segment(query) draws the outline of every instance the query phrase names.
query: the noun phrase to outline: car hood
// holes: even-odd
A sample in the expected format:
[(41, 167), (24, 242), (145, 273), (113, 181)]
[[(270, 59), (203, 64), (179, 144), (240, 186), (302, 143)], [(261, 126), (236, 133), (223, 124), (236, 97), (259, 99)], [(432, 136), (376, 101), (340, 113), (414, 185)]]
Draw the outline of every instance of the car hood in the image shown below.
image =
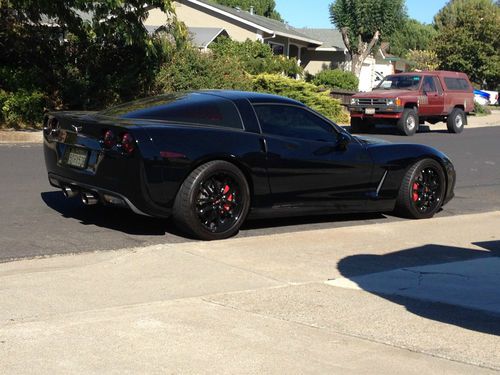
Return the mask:
[(354, 137), (362, 143), (362, 144), (369, 145), (389, 144), (391, 144), (391, 142), (382, 139), (366, 136), (356, 136)]

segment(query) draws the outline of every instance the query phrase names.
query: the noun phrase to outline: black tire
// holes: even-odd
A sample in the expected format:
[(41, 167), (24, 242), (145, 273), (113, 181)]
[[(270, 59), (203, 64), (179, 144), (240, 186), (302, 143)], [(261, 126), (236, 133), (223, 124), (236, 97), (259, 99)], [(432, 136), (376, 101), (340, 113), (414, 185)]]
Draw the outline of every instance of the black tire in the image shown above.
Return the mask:
[(361, 118), (360, 118), (355, 117), (351, 118), (351, 133), (367, 133), (369, 132), (371, 127), (369, 123)]
[(446, 190), (446, 180), (444, 171), (441, 165), (436, 161), (432, 159), (424, 159), (414, 164), (406, 173), (403, 179), (399, 192), (396, 204), (395, 212), (401, 216), (416, 219), (420, 219), (431, 218), (442, 206)]
[(245, 177), (241, 170), (233, 164), (225, 161), (217, 160), (202, 165), (192, 171), (183, 183), (176, 197), (173, 208), (173, 218), (176, 225), (180, 230), (198, 239), (205, 240), (218, 240), (228, 238), (236, 234), (247, 216), (250, 205), (250, 190)]
[(417, 131), (419, 126), (419, 116), (414, 108), (405, 108), (400, 119), (399, 118), (397, 122), (397, 126), (399, 130), (402, 135), (410, 136), (414, 135)]
[(465, 112), (462, 109), (458, 108), (454, 108), (450, 114), (447, 119), (447, 128), (449, 133), (453, 133), (458, 134), (462, 132), (467, 121)]

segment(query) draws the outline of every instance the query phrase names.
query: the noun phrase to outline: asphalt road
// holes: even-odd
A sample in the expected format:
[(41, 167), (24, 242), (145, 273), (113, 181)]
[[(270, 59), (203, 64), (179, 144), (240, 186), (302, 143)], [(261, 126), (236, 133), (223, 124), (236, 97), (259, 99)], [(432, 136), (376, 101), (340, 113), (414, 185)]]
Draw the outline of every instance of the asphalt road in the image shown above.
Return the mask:
[[(50, 186), (47, 181), (41, 145), (0, 145), (1, 206), (0, 217), (0, 262), (20, 258), (136, 247), (161, 243), (183, 242), (188, 241), (179, 236), (169, 221), (142, 217), (125, 210), (96, 207), (84, 207), (78, 199), (68, 200), (63, 198), (62, 193)], [(407, 139), (397, 135), (392, 128), (379, 128), (374, 136), (397, 142), (423, 143), (439, 148), (454, 161), (458, 176), (455, 198), (438, 215), (443, 216), (500, 210), (500, 126), (474, 129), (467, 129), (460, 136), (438, 131), (425, 131)], [(396, 217), (381, 215), (339, 215), (307, 218), (251, 221), (244, 226), (239, 235), (245, 237), (267, 234), (356, 225), (370, 223), (374, 224), (402, 220)]]

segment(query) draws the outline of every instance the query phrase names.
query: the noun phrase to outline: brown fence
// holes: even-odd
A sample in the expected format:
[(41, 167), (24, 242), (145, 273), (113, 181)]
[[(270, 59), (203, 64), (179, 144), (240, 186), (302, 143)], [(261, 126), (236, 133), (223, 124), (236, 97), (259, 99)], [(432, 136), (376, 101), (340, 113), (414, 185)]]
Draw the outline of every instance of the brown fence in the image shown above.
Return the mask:
[(339, 99), (342, 105), (347, 106), (350, 104), (351, 97), (357, 92), (347, 90), (337, 89), (332, 89), (331, 92), (331, 96), (334, 98)]

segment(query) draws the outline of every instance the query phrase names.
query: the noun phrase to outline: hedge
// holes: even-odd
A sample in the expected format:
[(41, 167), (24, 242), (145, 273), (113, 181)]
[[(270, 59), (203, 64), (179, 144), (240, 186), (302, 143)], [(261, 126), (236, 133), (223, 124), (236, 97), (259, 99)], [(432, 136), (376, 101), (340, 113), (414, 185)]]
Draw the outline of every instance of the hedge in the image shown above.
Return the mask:
[(331, 120), (335, 122), (344, 124), (349, 122), (349, 115), (342, 107), (339, 100), (331, 97), (330, 91), (307, 82), (284, 77), (280, 75), (264, 74), (253, 77), (253, 91), (275, 94), (287, 97), (302, 102)]

